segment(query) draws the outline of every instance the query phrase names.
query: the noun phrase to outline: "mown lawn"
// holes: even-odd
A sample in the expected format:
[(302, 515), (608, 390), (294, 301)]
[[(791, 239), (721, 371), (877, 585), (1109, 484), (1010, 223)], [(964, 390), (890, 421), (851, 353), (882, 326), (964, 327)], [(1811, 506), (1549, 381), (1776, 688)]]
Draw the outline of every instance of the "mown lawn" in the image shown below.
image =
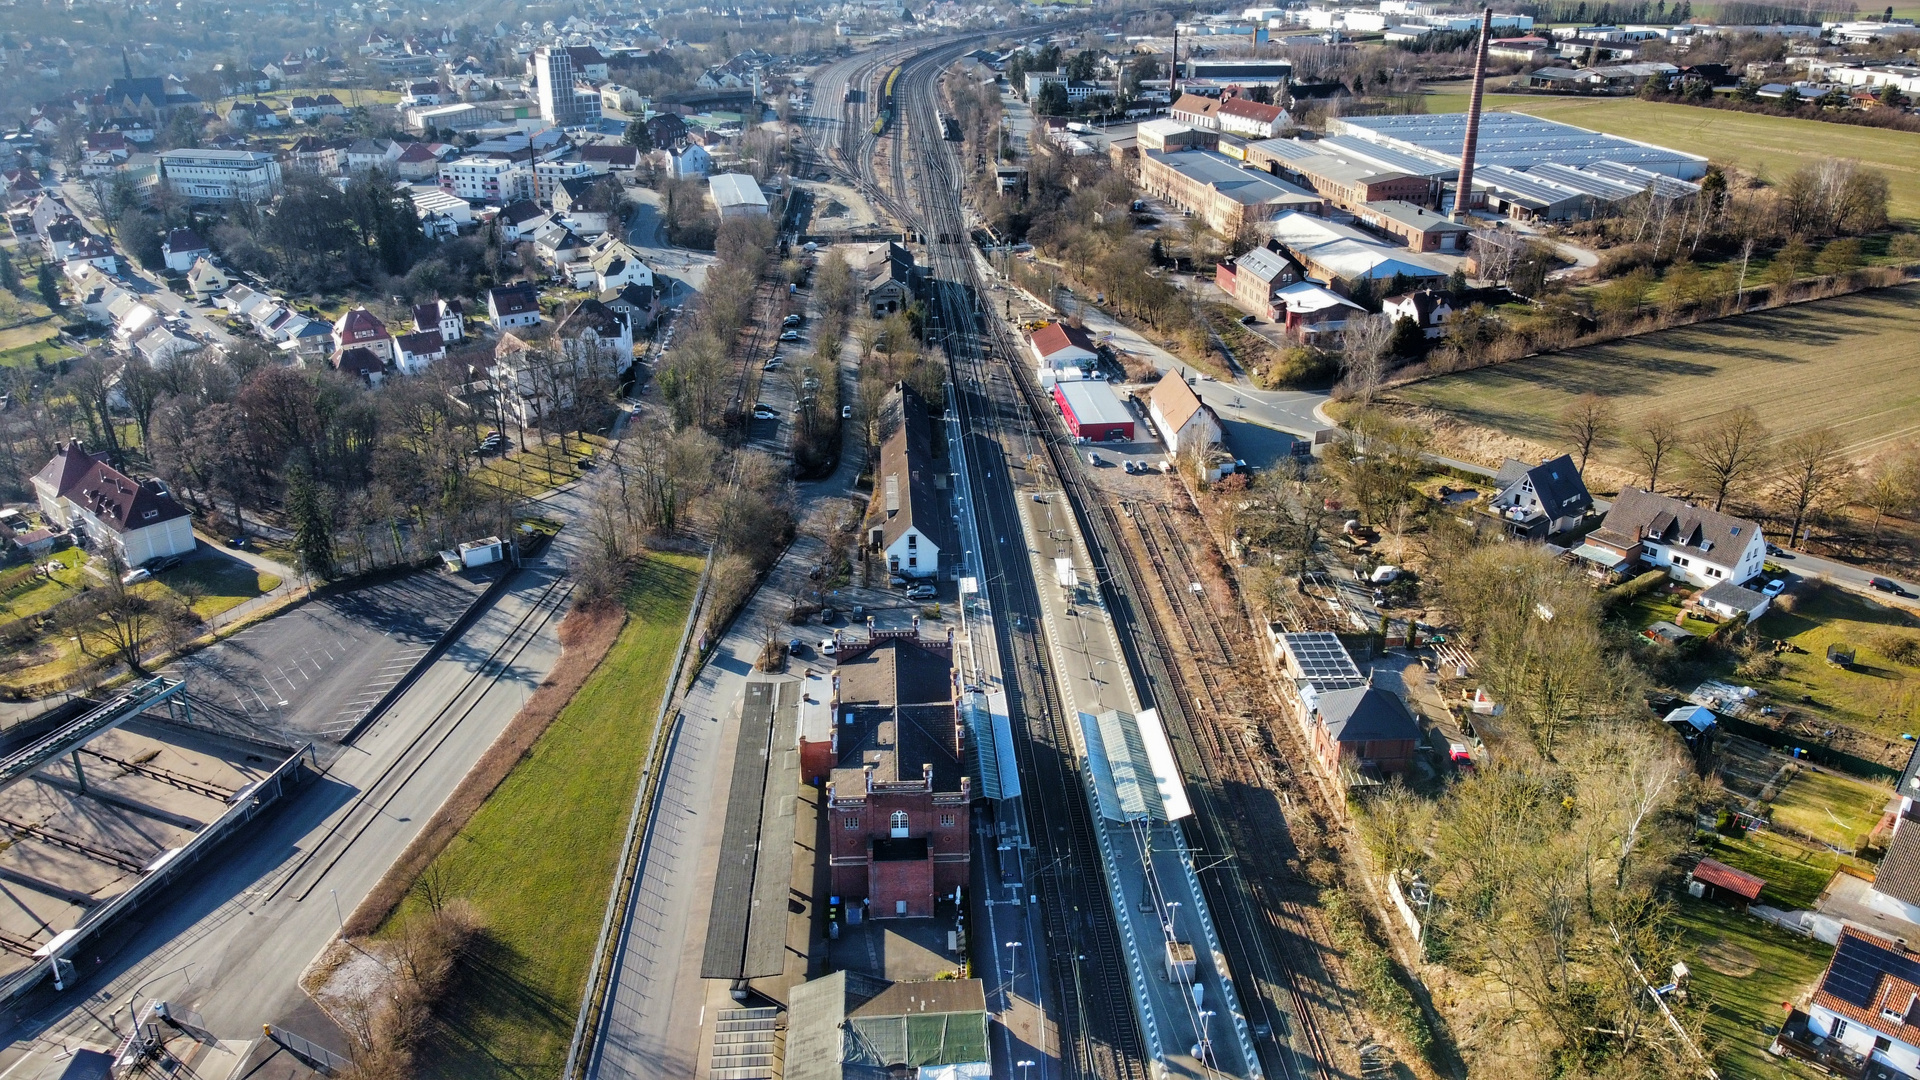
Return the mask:
[(86, 554), (79, 548), (70, 548), (35, 560), (43, 564), (57, 562), (64, 566), (50, 577), (40, 577), (21, 584), (11, 594), (0, 598), (0, 614), (13, 618), (24, 619), (37, 614), (63, 600), (78, 594), (87, 576), (82, 568)]
[(1656, 622), (1669, 621), (1703, 637), (1713, 633), (1718, 624), (1683, 614), (1680, 602), (1685, 597), (1670, 595), (1663, 590), (1656, 590), (1634, 599), (1622, 612), (1622, 618), (1636, 630), (1644, 630)]
[(1839, 847), (1854, 849), (1879, 821), (1892, 795), (1890, 788), (1811, 769), (1802, 769), (1787, 782), (1772, 804), (1771, 818), (1774, 822)]
[[(1828, 586), (1811, 588), (1795, 598), (1793, 612), (1774, 607), (1754, 627), (1765, 638), (1789, 641), (1801, 651), (1780, 654), (1781, 670), (1775, 677), (1745, 680), (1795, 710), (1810, 712), (1893, 740), (1905, 733), (1920, 733), (1920, 667), (1892, 660), (1878, 650), (1897, 638), (1920, 639), (1920, 621), (1900, 610), (1847, 591)], [(1855, 649), (1855, 666), (1844, 670), (1825, 661), (1829, 644), (1843, 644)]]
[[(700, 570), (698, 558), (653, 554), (639, 569), (627, 595), (629, 619), (613, 648), (567, 707), (428, 870), (477, 906), (487, 927), (477, 961), (437, 1010), (441, 1019), (431, 1050), (421, 1054), (422, 1076), (471, 1079), (517, 1077), (548, 1079), (561, 1071), (656, 712)], [(395, 918), (404, 920), (415, 907), (411, 899)]]
[(276, 576), (256, 570), (252, 565), (221, 552), (203, 547), (200, 552), (173, 569), (157, 575), (158, 582), (189, 600), (192, 610), (202, 618), (210, 618), (279, 587), (281, 580)]
[(1764, 832), (1751, 832), (1738, 837), (1720, 836), (1715, 838), (1711, 857), (1735, 868), (1762, 878), (1766, 883), (1761, 895), (1762, 902), (1786, 910), (1812, 909), (1829, 881), (1843, 861), (1858, 867), (1866, 867), (1861, 861), (1824, 850), (1816, 850), (1782, 837)]
[(1777, 1077), (1812, 1077), (1819, 1075), (1802, 1066), (1784, 1063), (1765, 1052), (1786, 1013), (1780, 1005), (1799, 996), (1819, 978), (1831, 956), (1831, 948), (1716, 904), (1683, 895), (1674, 900), (1673, 918), (1680, 933), (1680, 952), (1690, 971), (1690, 995), (1707, 1010), (1704, 1026), (1714, 1045), (1723, 1076), (1752, 1080)]

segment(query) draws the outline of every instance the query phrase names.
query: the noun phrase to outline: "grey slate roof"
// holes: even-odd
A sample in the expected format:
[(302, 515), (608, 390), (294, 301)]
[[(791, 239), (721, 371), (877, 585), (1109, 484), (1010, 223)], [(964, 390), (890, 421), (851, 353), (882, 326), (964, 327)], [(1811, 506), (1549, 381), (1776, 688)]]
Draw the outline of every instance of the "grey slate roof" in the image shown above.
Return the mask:
[(1420, 733), (1418, 723), (1404, 702), (1395, 694), (1371, 685), (1321, 693), (1317, 700), (1316, 708), (1330, 737), (1338, 743), (1360, 743), (1373, 741), (1418, 740)]
[(1713, 585), (1700, 595), (1701, 601), (1710, 601), (1730, 606), (1742, 610), (1750, 610), (1764, 602), (1766, 598), (1760, 593), (1729, 581), (1723, 580)]
[(1593, 538), (1625, 549), (1647, 539), (1705, 557), (1716, 564), (1731, 565), (1761, 529), (1756, 523), (1628, 486), (1622, 489)]

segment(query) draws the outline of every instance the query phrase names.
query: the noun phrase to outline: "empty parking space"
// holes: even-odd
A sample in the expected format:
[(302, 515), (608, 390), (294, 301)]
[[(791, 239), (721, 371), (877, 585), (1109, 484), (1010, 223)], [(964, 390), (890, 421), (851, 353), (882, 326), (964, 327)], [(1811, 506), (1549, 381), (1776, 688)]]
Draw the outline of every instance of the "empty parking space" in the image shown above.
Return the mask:
[(196, 721), (214, 729), (255, 736), (341, 739), (428, 653), (438, 638), (485, 589), (491, 577), (426, 571), (329, 596), (262, 623), (170, 666), (163, 674), (188, 680)]

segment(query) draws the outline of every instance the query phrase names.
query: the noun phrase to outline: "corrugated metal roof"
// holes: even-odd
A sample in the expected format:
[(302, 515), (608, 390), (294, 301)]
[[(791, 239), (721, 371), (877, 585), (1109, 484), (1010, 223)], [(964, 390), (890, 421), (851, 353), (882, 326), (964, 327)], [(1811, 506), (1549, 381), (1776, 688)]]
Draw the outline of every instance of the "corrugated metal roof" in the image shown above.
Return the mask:
[(1325, 152), (1361, 158), (1387, 169), (1425, 177), (1450, 177), (1457, 171), (1457, 164), (1439, 160), (1434, 156), (1415, 153), (1347, 136), (1334, 135), (1319, 141)]
[(1177, 765), (1156, 710), (1146, 710), (1137, 715), (1109, 709), (1098, 715), (1078, 714), (1102, 816), (1111, 821), (1171, 821), (1190, 816), (1192, 812)]
[(717, 207), (738, 206), (748, 206), (767, 207), (767, 201), (753, 177), (749, 175), (728, 173), (712, 176), (709, 181), (711, 193)]
[(1644, 191), (1644, 187), (1636, 188), (1612, 179), (1557, 163), (1548, 162), (1537, 165), (1527, 170), (1527, 174), (1582, 192), (1604, 202), (1613, 203), (1633, 198)]
[(1641, 191), (1651, 184), (1656, 195), (1670, 199), (1690, 197), (1699, 193), (1701, 187), (1696, 183), (1677, 179), (1667, 175), (1617, 161), (1608, 160), (1589, 163), (1581, 167), (1582, 171), (1598, 176), (1628, 184)]
[(1573, 202), (1583, 201), (1591, 197), (1580, 191), (1502, 165), (1484, 165), (1477, 168), (1474, 178), (1476, 184), (1481, 184), (1514, 200), (1534, 204), (1536, 209), (1543, 210)]
[(1105, 424), (1134, 423), (1134, 417), (1118, 397), (1109, 382), (1092, 380), (1058, 382), (1055, 387), (1080, 424)]

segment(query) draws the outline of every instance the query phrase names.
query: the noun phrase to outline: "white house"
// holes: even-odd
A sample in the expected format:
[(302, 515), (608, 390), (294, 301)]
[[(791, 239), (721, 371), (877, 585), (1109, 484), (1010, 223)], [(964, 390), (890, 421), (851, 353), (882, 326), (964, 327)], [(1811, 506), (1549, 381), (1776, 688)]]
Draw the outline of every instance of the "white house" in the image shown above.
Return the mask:
[(1197, 448), (1202, 451), (1220, 443), (1222, 435), (1221, 425), (1213, 410), (1202, 401), (1177, 370), (1167, 372), (1155, 386), (1149, 397), (1149, 414), (1170, 454), (1180, 454), (1184, 449)]
[(537, 292), (531, 284), (523, 282), (491, 289), (488, 293), (489, 322), (497, 329), (535, 325), (540, 322), (540, 311)]
[(594, 270), (597, 290), (602, 292), (621, 289), (630, 284), (651, 287), (655, 284), (652, 270), (642, 259), (637, 251), (624, 242), (610, 236), (596, 243), (590, 250), (588, 258)]
[(439, 331), (435, 329), (400, 336), (395, 340), (396, 352), (396, 365), (403, 374), (417, 374), (434, 361), (446, 356), (446, 347)]
[(1699, 608), (1722, 619), (1730, 619), (1745, 615), (1750, 623), (1765, 614), (1771, 600), (1761, 592), (1741, 586), (1730, 581), (1720, 581), (1693, 598)]
[(1920, 1072), (1920, 957), (1893, 940), (1876, 936), (1849, 925), (1843, 928), (1830, 963), (1808, 1004), (1806, 1025), (1809, 1033), (1837, 1043), (1861, 1057), (1896, 1070), (1895, 1075), (1913, 1076)]
[(50, 519), (67, 528), (82, 530), (94, 544), (111, 544), (127, 566), (137, 566), (158, 558), (191, 552), (195, 546), (190, 512), (178, 503), (158, 480), (134, 481), (105, 462), (105, 458), (88, 454), (77, 440), (68, 442), (32, 480), (41, 510)]
[(162, 246), (165, 265), (169, 270), (185, 273), (191, 270), (196, 260), (211, 255), (209, 246), (189, 228), (172, 229)]
[(1412, 320), (1429, 340), (1444, 336), (1446, 323), (1454, 313), (1447, 294), (1434, 290), (1417, 290), (1413, 292), (1387, 298), (1382, 304), (1382, 312), (1395, 322), (1404, 317)]
[(935, 467), (931, 426), (924, 403), (915, 391), (901, 383), (882, 404), (882, 424), (898, 423), (882, 442), (869, 520), (869, 544), (885, 554), (891, 574), (912, 579), (932, 579), (940, 572), (941, 537), (946, 535), (941, 516), (945, 513), (946, 500), (936, 486), (936, 477), (942, 474)]
[(1580, 473), (1569, 455), (1562, 455), (1533, 466), (1516, 459), (1507, 459), (1494, 478), (1498, 491), (1487, 511), (1500, 520), (1508, 535), (1523, 539), (1537, 540), (1578, 528), (1594, 505)]
[(412, 315), (415, 331), (421, 333), (431, 330), (438, 332), (443, 342), (457, 342), (465, 339), (463, 306), (459, 300), (440, 299), (413, 306)]
[(1084, 330), (1058, 322), (1052, 322), (1031, 333), (1030, 343), (1037, 365), (1042, 371), (1057, 371), (1064, 368), (1078, 368), (1090, 365), (1098, 358), (1094, 343)]
[(1637, 560), (1696, 586), (1709, 587), (1723, 581), (1742, 584), (1757, 576), (1763, 568), (1766, 546), (1759, 524), (1629, 486), (1622, 489), (1601, 525), (1575, 552), (1579, 557), (1612, 572)]
[(209, 259), (202, 257), (194, 262), (187, 274), (187, 281), (190, 290), (197, 300), (207, 300), (216, 295), (229, 286), (230, 278)]

